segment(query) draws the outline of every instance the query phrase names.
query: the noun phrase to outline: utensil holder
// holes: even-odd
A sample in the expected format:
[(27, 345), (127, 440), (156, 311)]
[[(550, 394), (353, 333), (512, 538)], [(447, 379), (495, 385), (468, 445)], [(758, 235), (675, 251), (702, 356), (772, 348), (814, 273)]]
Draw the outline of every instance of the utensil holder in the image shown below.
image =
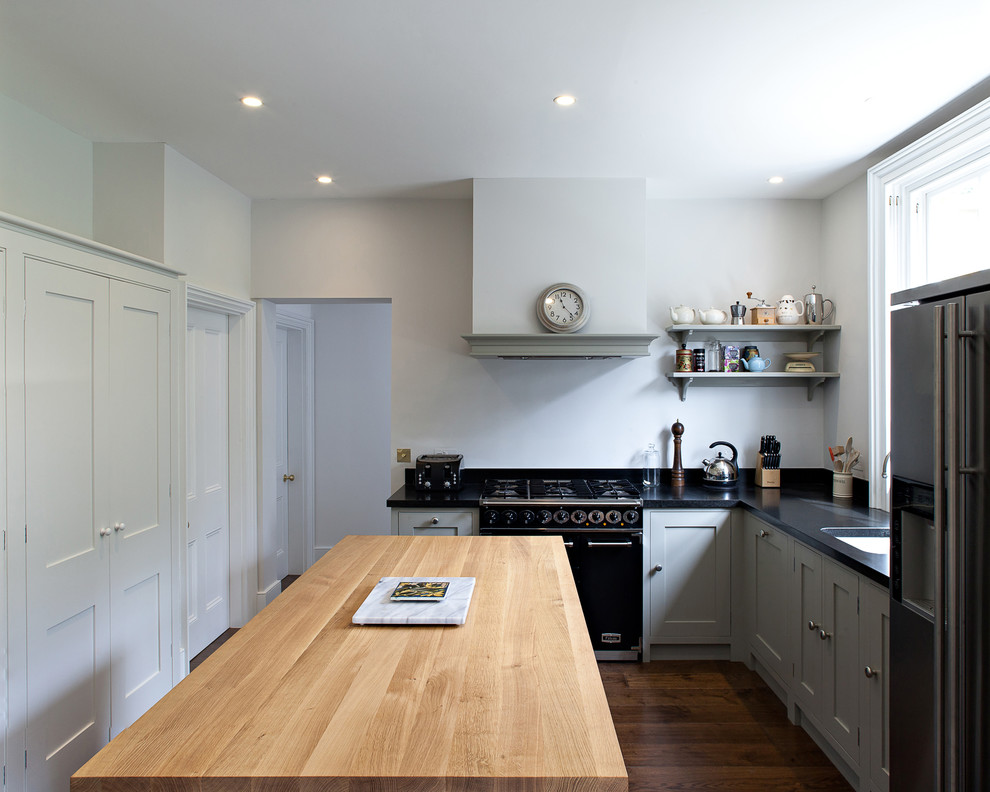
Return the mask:
[(851, 498), (853, 494), (853, 477), (851, 473), (839, 472), (833, 472), (833, 497), (838, 498)]
[(780, 469), (765, 469), (763, 466), (763, 454), (758, 454), (757, 466), (755, 473), (755, 482), (757, 486), (765, 488), (780, 488)]

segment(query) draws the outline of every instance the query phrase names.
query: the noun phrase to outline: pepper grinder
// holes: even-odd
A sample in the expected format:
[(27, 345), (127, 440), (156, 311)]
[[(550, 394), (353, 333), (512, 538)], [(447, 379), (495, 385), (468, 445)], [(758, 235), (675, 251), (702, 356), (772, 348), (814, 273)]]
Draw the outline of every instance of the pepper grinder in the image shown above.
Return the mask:
[(674, 451), (673, 460), (673, 466), (671, 472), (671, 485), (674, 487), (684, 487), (685, 477), (681, 456), (681, 437), (684, 432), (684, 427), (678, 418), (671, 427), (671, 432), (673, 436)]

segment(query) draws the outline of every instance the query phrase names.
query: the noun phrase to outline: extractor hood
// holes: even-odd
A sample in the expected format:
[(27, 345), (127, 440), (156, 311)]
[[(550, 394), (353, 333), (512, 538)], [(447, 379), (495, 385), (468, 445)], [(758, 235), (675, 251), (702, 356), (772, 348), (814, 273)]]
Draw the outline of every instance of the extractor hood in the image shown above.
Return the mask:
[(540, 334), (469, 334), (462, 336), (471, 346), (470, 355), (477, 358), (530, 359), (606, 359), (644, 357), (649, 355), (649, 345), (657, 337), (652, 334), (556, 334), (544, 333)]
[[(641, 179), (475, 179), (474, 186), (472, 333), (464, 336), (473, 357), (521, 359), (595, 359), (645, 357), (656, 334), (646, 334), (645, 180)], [(552, 333), (541, 327), (536, 314), (537, 298), (547, 287), (557, 283), (573, 283), (583, 291), (591, 311), (587, 324), (577, 333)]]

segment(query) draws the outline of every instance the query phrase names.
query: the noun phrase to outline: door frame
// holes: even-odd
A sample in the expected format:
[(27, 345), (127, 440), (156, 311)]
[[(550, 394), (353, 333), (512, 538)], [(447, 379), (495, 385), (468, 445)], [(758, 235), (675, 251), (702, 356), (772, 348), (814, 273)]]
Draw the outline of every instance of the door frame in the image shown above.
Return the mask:
[[(256, 360), (255, 303), (219, 293), (191, 284), (186, 285), (186, 306), (228, 316), (228, 453), (229, 519), (229, 610), (231, 627), (241, 627), (257, 613), (254, 591), (258, 565), (257, 522), (257, 491), (256, 378)], [(183, 581), (179, 590), (182, 603), (182, 651), (185, 656), (188, 643), (185, 554), (182, 554), (177, 580)], [(181, 525), (186, 523), (185, 499), (183, 491)], [(181, 527), (183, 548), (187, 540), (186, 527)], [(185, 483), (185, 457), (183, 453), (182, 462), (182, 479)], [(185, 658), (184, 669), (192, 658)]]
[(302, 420), (302, 453), (304, 469), (303, 476), (304, 491), (302, 496), (305, 545), (305, 566), (307, 570), (315, 561), (315, 378), (314, 321), (300, 316), (280, 313), (276, 310), (276, 329), (284, 329), (298, 332), (301, 340), (301, 368), (303, 413)]

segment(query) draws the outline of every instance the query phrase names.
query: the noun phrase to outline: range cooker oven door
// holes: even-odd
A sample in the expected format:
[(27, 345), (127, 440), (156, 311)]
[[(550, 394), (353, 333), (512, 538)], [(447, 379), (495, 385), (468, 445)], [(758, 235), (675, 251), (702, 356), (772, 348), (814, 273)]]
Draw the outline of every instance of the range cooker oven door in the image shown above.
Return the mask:
[(551, 531), (521, 531), (516, 529), (484, 528), (479, 533), (490, 536), (549, 535), (561, 536), (565, 545), (593, 647), (598, 660), (635, 661), (640, 659), (642, 645), (643, 603), (642, 575), (643, 549), (641, 532), (619, 531), (579, 532)]

